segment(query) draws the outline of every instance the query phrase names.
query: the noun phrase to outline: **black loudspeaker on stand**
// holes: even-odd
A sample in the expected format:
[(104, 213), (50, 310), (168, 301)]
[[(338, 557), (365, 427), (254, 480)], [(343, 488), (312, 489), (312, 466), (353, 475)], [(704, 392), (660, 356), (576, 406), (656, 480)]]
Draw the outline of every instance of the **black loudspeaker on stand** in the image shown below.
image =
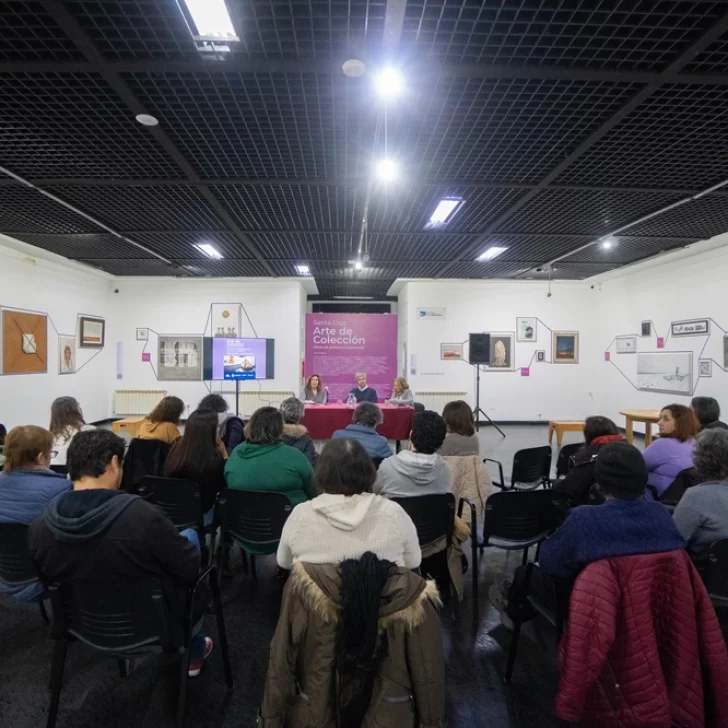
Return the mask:
[(505, 438), (505, 433), (500, 429), (480, 406), (480, 385), (481, 365), (490, 363), (490, 335), (483, 333), (471, 333), (469, 341), (470, 364), (476, 367), (476, 407), (474, 410), (474, 422), (476, 431), (479, 431), (479, 420), (481, 415)]

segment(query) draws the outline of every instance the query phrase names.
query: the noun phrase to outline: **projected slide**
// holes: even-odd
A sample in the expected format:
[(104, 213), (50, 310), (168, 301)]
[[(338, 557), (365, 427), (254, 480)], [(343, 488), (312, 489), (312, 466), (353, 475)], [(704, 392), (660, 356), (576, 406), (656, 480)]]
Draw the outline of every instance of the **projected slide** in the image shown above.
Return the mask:
[(240, 339), (212, 338), (212, 380), (242, 380), (265, 379), (267, 370), (267, 339)]

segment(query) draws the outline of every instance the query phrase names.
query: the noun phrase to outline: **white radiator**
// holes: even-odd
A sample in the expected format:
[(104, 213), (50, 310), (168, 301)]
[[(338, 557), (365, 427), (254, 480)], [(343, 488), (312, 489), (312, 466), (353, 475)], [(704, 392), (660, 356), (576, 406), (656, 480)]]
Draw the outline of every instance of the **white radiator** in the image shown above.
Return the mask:
[(145, 415), (152, 411), (159, 402), (166, 394), (166, 390), (115, 390), (114, 395), (114, 414), (119, 415)]
[(238, 410), (241, 416), (247, 419), (253, 412), (261, 407), (268, 406), (278, 407), (282, 401), (290, 397), (295, 396), (292, 391), (245, 391), (238, 394)]
[(424, 405), (426, 409), (435, 411), (441, 414), (445, 405), (450, 401), (466, 399), (468, 393), (464, 392), (425, 392), (415, 391), (415, 401)]

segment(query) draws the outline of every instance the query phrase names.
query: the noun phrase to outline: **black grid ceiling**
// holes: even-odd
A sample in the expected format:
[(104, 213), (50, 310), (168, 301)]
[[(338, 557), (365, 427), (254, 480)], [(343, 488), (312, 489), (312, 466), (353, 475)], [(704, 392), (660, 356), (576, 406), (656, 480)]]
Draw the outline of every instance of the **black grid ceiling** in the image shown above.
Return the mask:
[[(201, 60), (175, 0), (7, 2), (0, 6), (0, 164), (152, 251), (147, 253), (7, 177), (0, 176), (0, 232), (119, 275), (291, 276), (297, 263), (308, 263), (323, 295), (384, 295), (396, 277), (540, 278), (553, 260), (552, 278), (581, 279), (728, 230), (728, 194), (715, 192), (626, 230), (610, 252), (596, 246), (568, 255), (596, 238), (728, 178), (728, 153), (724, 142), (728, 124), (728, 27), (725, 3), (672, 0), (485, 0), (407, 0), (400, 39), (383, 38), (389, 10), (391, 27), (398, 3), (340, 0), (289, 3), (276, 0), (227, 0), (241, 39), (226, 61)], [(392, 104), (385, 135), (369, 78), (347, 79), (338, 68), (349, 57), (363, 58), (371, 72), (385, 57), (402, 65), (407, 79), (406, 96)], [(368, 198), (368, 267), (356, 274), (346, 262), (356, 255), (373, 159), (384, 154), (384, 142), (403, 168), (401, 181), (387, 189), (374, 185)], [(444, 229), (424, 230), (438, 200), (449, 195), (465, 201)], [(508, 247), (499, 259), (486, 264), (473, 260), (490, 244)], [(159, 117), (161, 126), (151, 132), (132, 121), (141, 110)], [(203, 241), (216, 245), (225, 259), (208, 260), (192, 246)], [(694, 52), (686, 52), (707, 33), (714, 34)], [(646, 88), (639, 104), (629, 102)]]

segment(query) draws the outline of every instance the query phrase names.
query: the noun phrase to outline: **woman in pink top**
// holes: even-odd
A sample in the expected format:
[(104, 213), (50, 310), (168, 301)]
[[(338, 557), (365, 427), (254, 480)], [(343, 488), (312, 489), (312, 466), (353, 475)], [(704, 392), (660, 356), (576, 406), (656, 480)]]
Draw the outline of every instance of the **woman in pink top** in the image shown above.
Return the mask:
[(665, 491), (681, 471), (693, 466), (692, 454), (695, 443), (694, 439), (700, 427), (692, 409), (683, 405), (672, 404), (662, 409), (658, 423), (660, 438), (645, 449), (643, 456), (648, 468), (648, 484), (656, 489), (659, 497)]

